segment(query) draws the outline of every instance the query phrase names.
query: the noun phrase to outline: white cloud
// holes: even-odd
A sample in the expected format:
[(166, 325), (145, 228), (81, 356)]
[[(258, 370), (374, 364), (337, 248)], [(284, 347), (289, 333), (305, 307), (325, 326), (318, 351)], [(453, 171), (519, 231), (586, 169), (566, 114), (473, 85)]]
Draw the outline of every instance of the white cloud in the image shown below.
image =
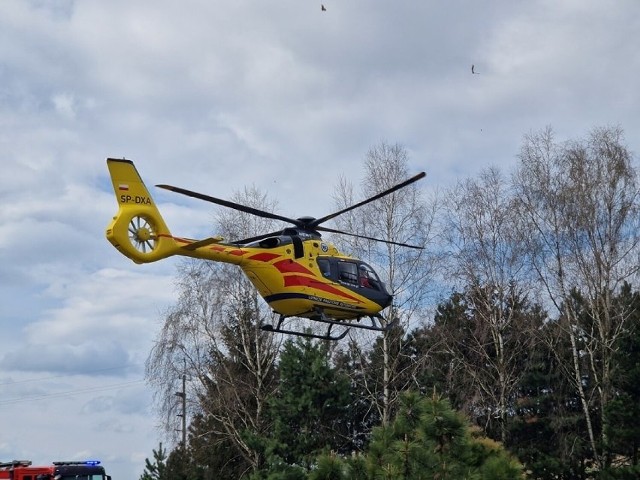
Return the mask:
[(76, 115), (75, 108), (75, 99), (72, 94), (64, 93), (59, 93), (53, 95), (52, 101), (54, 105), (55, 109), (63, 118), (68, 119), (74, 119)]

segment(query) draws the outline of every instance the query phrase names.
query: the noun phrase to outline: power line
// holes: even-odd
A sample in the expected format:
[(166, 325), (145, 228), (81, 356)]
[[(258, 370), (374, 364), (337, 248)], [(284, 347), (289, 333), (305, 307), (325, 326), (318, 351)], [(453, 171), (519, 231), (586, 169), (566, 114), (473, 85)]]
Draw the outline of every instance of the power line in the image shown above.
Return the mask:
[(13, 381), (0, 383), (0, 387), (2, 387), (32, 382), (37, 382), (59, 378), (72, 377), (84, 375), (88, 375), (96, 373), (117, 370), (140, 365), (141, 364), (129, 364), (120, 366), (100, 369), (89, 370), (81, 372), (72, 373), (56, 375), (45, 377), (36, 378), (20, 380)]
[(16, 397), (4, 400), (0, 400), (0, 406), (7, 405), (29, 401), (33, 401), (70, 396), (87, 393), (92, 393), (111, 390), (121, 388), (126, 388), (137, 385), (144, 384), (145, 380), (141, 379), (132, 381), (94, 387), (90, 387), (86, 388), (54, 393), (29, 396)]

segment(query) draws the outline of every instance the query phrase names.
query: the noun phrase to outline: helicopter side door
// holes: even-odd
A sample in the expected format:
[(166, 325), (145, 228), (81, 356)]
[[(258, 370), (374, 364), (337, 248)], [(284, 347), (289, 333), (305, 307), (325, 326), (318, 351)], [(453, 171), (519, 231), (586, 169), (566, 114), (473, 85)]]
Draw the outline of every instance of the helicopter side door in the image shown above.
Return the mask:
[(354, 261), (339, 259), (332, 257), (318, 257), (317, 262), (323, 277), (349, 287), (359, 287), (358, 272), (358, 263)]
[(334, 257), (324, 257), (318, 256), (317, 261), (318, 265), (323, 277), (337, 283), (339, 283), (349, 287), (358, 287), (358, 263), (354, 261), (348, 260), (338, 259)]
[(340, 259), (333, 257), (318, 257), (317, 262), (323, 277), (351, 288), (358, 289), (363, 289), (380, 292), (386, 294), (386, 289), (373, 269), (367, 264), (361, 261), (353, 260)]

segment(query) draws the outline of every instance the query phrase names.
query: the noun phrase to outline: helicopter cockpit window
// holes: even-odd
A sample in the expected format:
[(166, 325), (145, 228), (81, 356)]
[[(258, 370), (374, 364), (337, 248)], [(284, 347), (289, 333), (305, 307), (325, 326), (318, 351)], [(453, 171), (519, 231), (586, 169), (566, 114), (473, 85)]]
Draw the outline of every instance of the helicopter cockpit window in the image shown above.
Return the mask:
[(339, 277), (340, 281), (354, 285), (358, 285), (358, 273), (357, 264), (350, 262), (339, 262), (338, 265)]
[(360, 264), (358, 271), (359, 284), (361, 287), (374, 289), (376, 290), (380, 290), (380, 281), (377, 275), (372, 268), (365, 264)]

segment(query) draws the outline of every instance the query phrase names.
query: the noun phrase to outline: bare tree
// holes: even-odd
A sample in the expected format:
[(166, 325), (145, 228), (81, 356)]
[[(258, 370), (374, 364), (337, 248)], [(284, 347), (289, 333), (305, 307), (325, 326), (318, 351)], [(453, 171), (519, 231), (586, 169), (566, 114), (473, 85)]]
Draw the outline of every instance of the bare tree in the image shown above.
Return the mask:
[[(191, 412), (213, 420), (216, 431), (198, 433), (231, 440), (250, 467), (257, 468), (261, 461), (260, 455), (246, 442), (246, 432), (262, 434), (269, 428), (264, 413), (266, 400), (275, 388), (275, 363), (279, 346), (278, 337), (264, 332), (259, 328), (266, 316), (271, 315), (254, 288), (238, 267), (210, 262), (187, 260), (179, 266), (178, 288), (180, 292), (179, 301), (166, 313), (163, 327), (148, 358), (146, 368), (147, 379), (155, 390), (156, 405), (162, 417), (162, 423), (168, 433), (174, 430), (176, 414), (174, 393), (178, 388), (177, 382), (185, 372), (190, 379), (187, 395)], [(244, 238), (273, 228), (269, 220), (233, 211), (224, 211), (218, 218), (218, 231), (231, 238)], [(235, 196), (234, 201), (265, 210), (274, 206), (257, 189), (250, 188)]]
[(480, 410), (491, 413), (485, 418), (498, 420), (500, 438), (505, 443), (511, 402), (517, 388), (522, 368), (522, 353), (533, 346), (535, 336), (534, 325), (527, 325), (521, 306), (527, 303), (526, 260), (513, 213), (514, 201), (507, 182), (498, 169), (490, 168), (481, 173), (477, 179), (468, 179), (459, 183), (447, 196), (445, 230), (449, 248), (449, 268), (451, 280), (456, 280), (465, 292), (469, 311), (469, 320), (475, 323), (464, 349), (458, 347), (456, 337), (444, 336), (443, 343), (455, 362), (463, 368), (474, 387), (475, 394), (469, 397), (469, 412)]
[[(351, 254), (367, 260), (378, 269), (395, 301), (386, 313), (387, 321), (398, 321), (406, 332), (414, 317), (424, 306), (426, 298), (430, 291), (427, 284), (434, 276), (436, 265), (436, 257), (428, 248), (417, 250), (386, 243), (374, 242), (357, 238), (348, 237), (338, 239)], [(354, 233), (397, 242), (429, 247), (434, 235), (434, 222), (437, 204), (435, 200), (429, 203), (425, 202), (418, 187), (414, 184), (391, 194), (361, 208), (337, 218), (340, 228)], [(405, 180), (410, 177), (407, 150), (399, 144), (391, 145), (383, 142), (368, 151), (364, 165), (364, 178), (362, 182), (362, 197), (369, 197)], [(393, 378), (399, 375), (398, 369), (402, 362), (398, 355), (392, 355), (392, 351), (401, 352), (401, 345), (392, 346), (392, 343), (402, 342), (402, 338), (397, 338), (398, 330), (389, 330), (382, 335), (383, 365), (381, 391), (371, 384), (369, 392), (383, 423), (387, 424), (390, 418), (392, 406), (397, 401), (398, 389), (392, 389)], [(354, 203), (353, 185), (344, 180), (339, 183), (334, 196), (337, 206), (341, 208)]]
[[(631, 313), (612, 301), (624, 282), (637, 276), (640, 235), (638, 210), (639, 191), (630, 153), (623, 141), (621, 128), (601, 128), (593, 130), (586, 140), (557, 144), (551, 129), (526, 136), (520, 155), (520, 166), (514, 177), (522, 230), (526, 235), (529, 259), (547, 292), (550, 303), (555, 307), (571, 345), (572, 365), (566, 366), (581, 401), (595, 463), (603, 467), (608, 462), (605, 407), (611, 398), (612, 354)], [(580, 291), (587, 304), (587, 320), (578, 315), (573, 297), (574, 291)], [(599, 442), (593, 412), (599, 412)]]

